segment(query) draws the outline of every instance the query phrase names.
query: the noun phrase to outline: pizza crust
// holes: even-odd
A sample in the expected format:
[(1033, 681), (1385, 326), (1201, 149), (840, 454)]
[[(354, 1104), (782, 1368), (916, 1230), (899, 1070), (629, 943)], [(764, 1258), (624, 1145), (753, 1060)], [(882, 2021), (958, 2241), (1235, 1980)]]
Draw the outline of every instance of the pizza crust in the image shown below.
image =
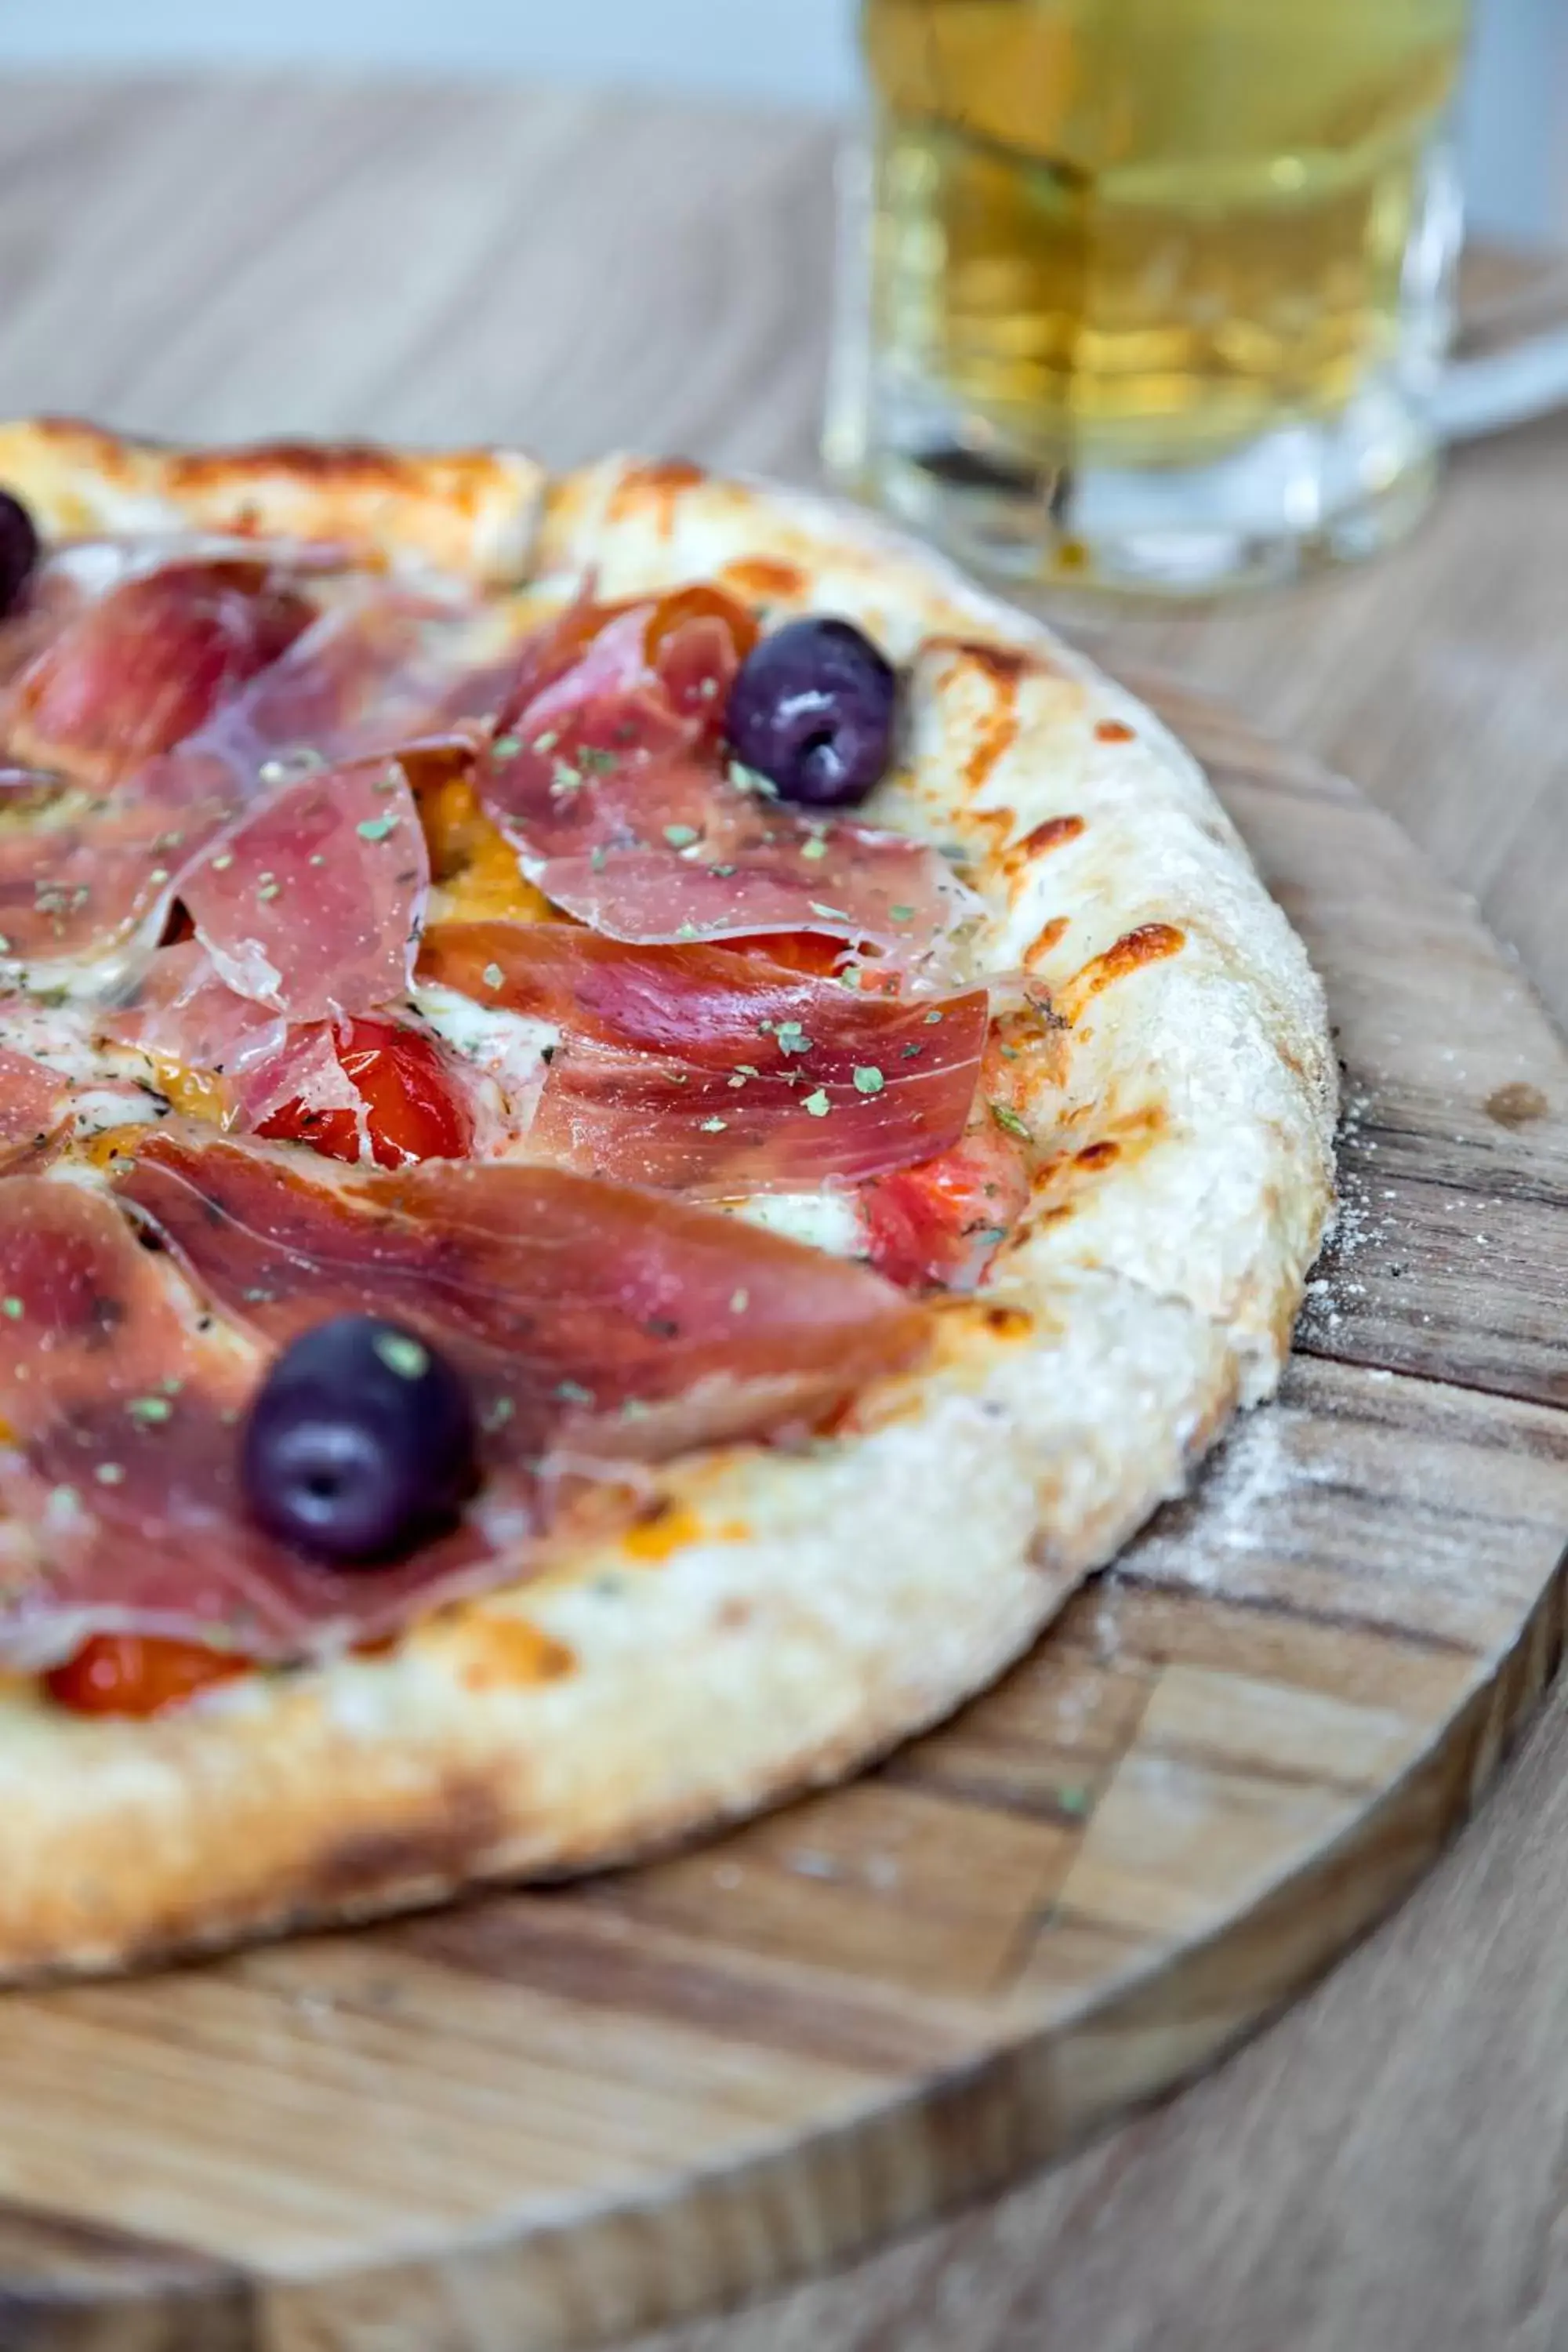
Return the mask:
[(1331, 1203), (1334, 1070), (1320, 989), (1195, 765), (1154, 719), (1038, 627), (878, 525), (798, 495), (620, 459), (565, 478), (545, 499), (535, 564), (540, 593), (570, 591), (591, 564), (607, 598), (721, 575), (772, 612), (842, 611), (867, 625), (913, 674), (907, 756), (869, 812), (964, 850), (984, 909), (969, 947), (977, 971), (1032, 967), (1057, 995), (1059, 1046), (1013, 1097), (1041, 1145), (1034, 1203), (980, 1299), (942, 1305), (932, 1363), (868, 1391), (836, 1438), (799, 1456), (746, 1447), (668, 1467), (629, 1537), (419, 1626), (390, 1654), (245, 1678), (151, 1723), (76, 1718), (18, 1684), (0, 1702), (0, 1975), (90, 1969), (433, 1901), (477, 1882), (554, 1874), (624, 1860), (851, 1772), (991, 1681), (1186, 1477), (1237, 1406), (1271, 1389)]
[(1095, 1275), (1062, 1286), (1052, 1318), (964, 1304), (944, 1311), (938, 1367), (882, 1389), (841, 1438), (800, 1458), (740, 1449), (671, 1470), (640, 1528), (547, 1578), (443, 1613), (387, 1655), (250, 1678), (150, 1723), (75, 1717), (21, 1688), (0, 1704), (0, 1958), (7, 1976), (101, 1969), (252, 1936), (427, 1903), (482, 1880), (552, 1875), (628, 1859), (851, 1772), (987, 1683), (1026, 1647), (1088, 1570), (1112, 1554), (1211, 1444), (1235, 1400), (1232, 1364), (1212, 1325), (1112, 1277)]
[(207, 450), (120, 436), (79, 420), (49, 418), (0, 423), (0, 484), (21, 497), (47, 537), (185, 530), (328, 543), (491, 586), (513, 584), (526, 570), (545, 476), (536, 460), (513, 450), (397, 451), (368, 446), (283, 443)]

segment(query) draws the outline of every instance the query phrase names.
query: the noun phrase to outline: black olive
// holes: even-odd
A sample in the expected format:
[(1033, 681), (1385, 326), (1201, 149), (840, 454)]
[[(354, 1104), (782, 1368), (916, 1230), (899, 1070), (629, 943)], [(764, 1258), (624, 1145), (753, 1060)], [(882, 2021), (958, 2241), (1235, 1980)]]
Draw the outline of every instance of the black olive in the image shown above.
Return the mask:
[(374, 1563), (395, 1558), (449, 1521), (475, 1478), (476, 1438), (473, 1405), (458, 1373), (427, 1343), (396, 1324), (367, 1316), (347, 1316), (326, 1321), (300, 1337), (275, 1362), (253, 1403), (244, 1433), (241, 1473), (251, 1510), (273, 1533), (300, 1550), (337, 1564)]
[(40, 551), (39, 536), (27, 509), (11, 494), (0, 490), (0, 618), (13, 610), (37, 563)]
[(885, 656), (854, 624), (837, 618), (806, 618), (793, 622), (761, 640), (742, 664), (732, 684), (726, 717), (726, 738), (741, 761), (773, 782), (784, 800), (816, 807), (850, 807), (861, 802), (886, 772), (892, 756), (897, 709), (897, 676)]

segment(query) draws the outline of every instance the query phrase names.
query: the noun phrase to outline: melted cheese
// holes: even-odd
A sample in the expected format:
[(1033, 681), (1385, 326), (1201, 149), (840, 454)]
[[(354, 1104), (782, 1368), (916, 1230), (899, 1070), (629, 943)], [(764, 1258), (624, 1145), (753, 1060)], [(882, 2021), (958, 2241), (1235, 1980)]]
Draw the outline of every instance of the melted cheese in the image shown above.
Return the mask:
[(100, 1037), (91, 1010), (78, 1003), (11, 999), (6, 1002), (0, 1034), (5, 1044), (60, 1073), (70, 1086), (70, 1108), (78, 1137), (89, 1139), (114, 1129), (150, 1122), (166, 1114), (168, 1105), (149, 1058), (138, 1050)]
[(430, 1028), (457, 1053), (497, 1075), (504, 1069), (521, 1078), (542, 1077), (548, 1056), (559, 1042), (560, 1033), (553, 1024), (537, 1018), (480, 1004), (460, 992), (438, 985), (417, 986), (411, 996), (415, 1007)]
[(723, 1204), (730, 1212), (769, 1231), (836, 1256), (850, 1258), (867, 1255), (868, 1239), (858, 1201), (851, 1192), (826, 1188), (815, 1192), (758, 1194)]
[(410, 1002), (427, 1027), (455, 1053), (485, 1076), (495, 1091), (494, 1116), (482, 1121), (477, 1147), (486, 1156), (503, 1156), (531, 1124), (548, 1070), (549, 1058), (559, 1041), (559, 1031), (548, 1022), (478, 1003), (458, 992), (434, 985), (416, 987)]

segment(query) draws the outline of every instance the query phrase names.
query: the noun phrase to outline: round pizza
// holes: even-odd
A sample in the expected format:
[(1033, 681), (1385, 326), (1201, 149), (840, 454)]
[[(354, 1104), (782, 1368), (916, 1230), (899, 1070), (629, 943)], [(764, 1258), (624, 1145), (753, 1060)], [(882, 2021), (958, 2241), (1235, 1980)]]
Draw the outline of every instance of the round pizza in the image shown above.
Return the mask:
[(1159, 721), (1037, 625), (867, 519), (800, 493), (622, 458), (554, 478), (520, 454), (288, 446), (200, 453), (49, 420), (0, 430), (0, 1973), (97, 1969), (629, 1859), (849, 1773), (984, 1686), (1187, 1476), (1235, 1410), (1271, 1392), (1331, 1202), (1334, 1067), (1320, 986), (1199, 771)]

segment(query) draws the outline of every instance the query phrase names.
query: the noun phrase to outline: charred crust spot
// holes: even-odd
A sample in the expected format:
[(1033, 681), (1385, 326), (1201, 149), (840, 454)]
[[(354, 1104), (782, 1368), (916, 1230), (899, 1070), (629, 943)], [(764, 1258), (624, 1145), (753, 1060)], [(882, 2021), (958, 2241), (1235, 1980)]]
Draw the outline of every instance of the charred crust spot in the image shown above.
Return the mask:
[(1540, 1088), (1529, 1083), (1515, 1081), (1498, 1087), (1487, 1097), (1484, 1106), (1487, 1116), (1505, 1129), (1514, 1129), (1548, 1115), (1550, 1110), (1548, 1099)]
[(1073, 1020), (1090, 1000), (1113, 982), (1150, 964), (1179, 952), (1185, 943), (1185, 934), (1173, 925), (1152, 921), (1123, 936), (1082, 968), (1062, 993), (1062, 1008), (1068, 1020)]
[(1033, 828), (1016, 846), (1020, 854), (1030, 858), (1048, 854), (1079, 837), (1086, 829), (1086, 822), (1080, 815), (1069, 814), (1049, 818)]
[(1112, 1164), (1121, 1157), (1121, 1148), (1116, 1141), (1107, 1139), (1089, 1145), (1075, 1155), (1077, 1166), (1089, 1170), (1103, 1168)]
[(762, 603), (796, 600), (805, 594), (809, 583), (799, 566), (785, 560), (763, 556), (743, 558), (726, 566), (720, 577), (743, 599)]
[(947, 651), (981, 671), (1000, 691), (1014, 697), (1026, 677), (1049, 667), (1038, 652), (980, 640), (942, 637), (928, 640), (928, 650)]
[[(984, 723), (978, 740), (964, 764), (963, 780), (967, 792), (976, 794), (982, 790), (997, 766), (1012, 748), (1017, 738), (1018, 721), (1016, 709), (1003, 708), (991, 714)], [(1013, 819), (1008, 812), (1009, 830)]]
[(958, 661), (979, 672), (994, 693), (996, 702), (979, 723), (977, 740), (963, 764), (963, 781), (969, 793), (977, 794), (1016, 740), (1019, 728), (1017, 707), (1019, 687), (1026, 677), (1045, 667), (1037, 655), (1027, 650), (979, 641), (942, 637), (928, 640), (926, 650), (951, 653)]
[(708, 478), (704, 469), (689, 460), (673, 459), (637, 465), (627, 469), (610, 498), (607, 519), (613, 522), (650, 507), (659, 536), (668, 540), (673, 532), (677, 502), (681, 493), (700, 488)]
[(1033, 1328), (1033, 1319), (1026, 1310), (1016, 1307), (998, 1304), (985, 1307), (983, 1318), (986, 1328), (994, 1334), (1001, 1338), (1020, 1339), (1026, 1336)]
[(681, 493), (697, 488), (709, 479), (703, 468), (689, 460), (676, 459), (642, 463), (627, 468), (610, 497), (606, 518), (612, 523), (650, 509), (657, 531), (666, 541), (673, 536), (677, 503)]
[(283, 440), (227, 450), (199, 451), (170, 457), (168, 480), (176, 488), (199, 488), (209, 483), (227, 484), (250, 476), (266, 478), (281, 473), (300, 481), (350, 483), (359, 487), (403, 483), (414, 469), (392, 452), (358, 443), (316, 444)]
[(1069, 927), (1068, 917), (1058, 916), (1050, 919), (1025, 952), (1023, 960), (1026, 969), (1033, 971), (1058, 945)]
[(504, 1833), (504, 1818), (492, 1792), (480, 1782), (462, 1781), (435, 1794), (419, 1818), (393, 1828), (353, 1832), (326, 1848), (310, 1867), (300, 1895), (306, 1910), (387, 1897), (407, 1891), (458, 1884), (470, 1876)]
[(578, 1661), (570, 1647), (527, 1621), (477, 1612), (466, 1629), (468, 1655), (461, 1672), (464, 1687), (478, 1693), (499, 1689), (519, 1689), (558, 1680), (574, 1672)]
[(697, 487), (708, 479), (705, 470), (691, 460), (674, 458), (640, 464), (627, 469), (621, 486), (624, 490), (634, 493), (639, 490), (675, 491)]
[(1120, 720), (1108, 719), (1099, 721), (1093, 730), (1098, 740), (1109, 743), (1125, 743), (1136, 740), (1135, 730)]

